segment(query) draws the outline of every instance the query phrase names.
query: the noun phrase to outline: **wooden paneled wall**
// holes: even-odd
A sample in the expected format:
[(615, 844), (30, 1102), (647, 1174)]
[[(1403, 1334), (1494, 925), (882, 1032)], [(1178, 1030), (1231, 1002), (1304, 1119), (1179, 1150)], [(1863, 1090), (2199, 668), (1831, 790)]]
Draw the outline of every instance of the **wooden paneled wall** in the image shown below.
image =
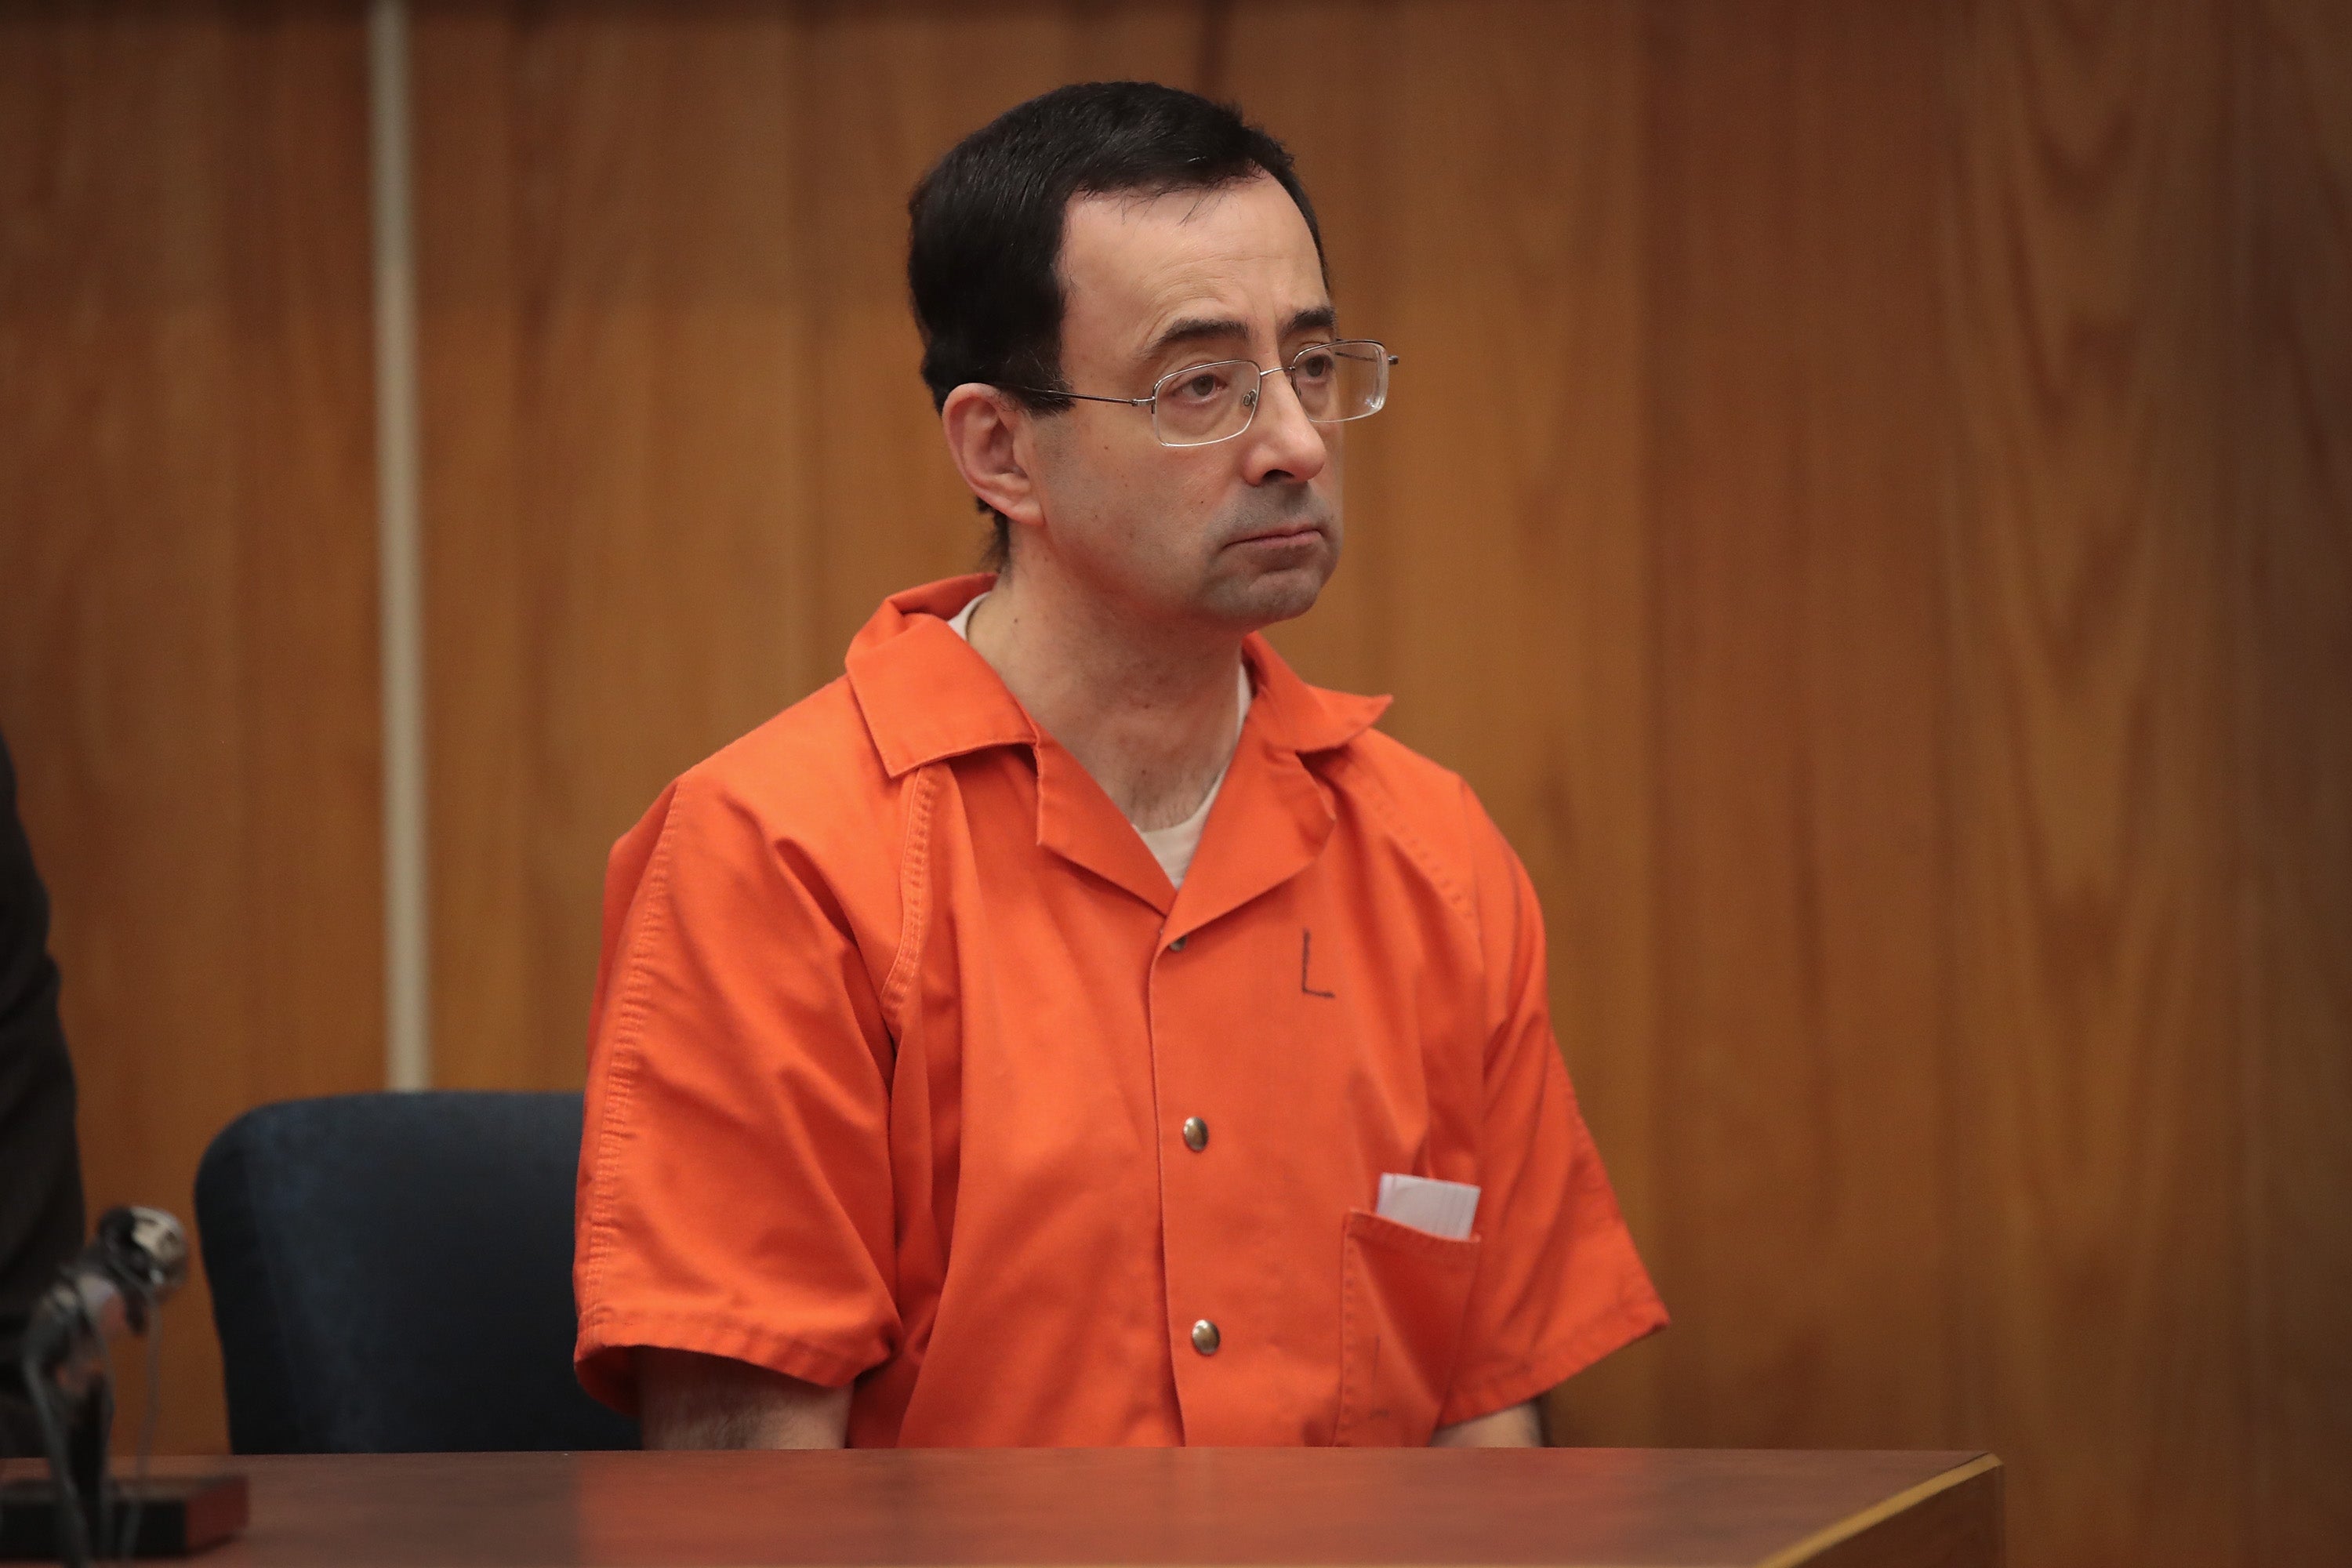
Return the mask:
[[(1106, 3), (657, 4), (420, 5), (413, 58), (423, 368), (437, 1080), (454, 1086), (576, 1083), (604, 849), (673, 773), (835, 673), (845, 639), (886, 591), (966, 566), (982, 537), (931, 425), (898, 275), (905, 191), (933, 155), (999, 109), (1063, 79), (1140, 74), (1233, 96), (1291, 142), (1323, 213), (1342, 310), (1406, 355), (1391, 411), (1350, 437), (1351, 554), (1322, 606), (1279, 638), (1314, 679), (1399, 696), (1390, 729), (1470, 777), (1530, 865), (1551, 920), (1555, 1011), (1586, 1108), (1677, 1323), (1563, 1391), (1554, 1429), (1583, 1442), (1990, 1446), (2005, 1457), (2022, 1563), (2319, 1563), (2352, 1537), (2352, 15), (2334, 0)], [(57, 900), (96, 1191), (183, 1198), (193, 1152), (237, 1103), (366, 1080), (379, 1058), (363, 109), (352, 9), (10, 15), (0, 27), (0, 703)], [(219, 1440), (196, 1357), (170, 1384), (179, 1447)]]
[[(91, 1216), (118, 1202), (157, 1203), (188, 1217), (196, 1158), (213, 1132), (250, 1104), (383, 1085), (379, 771), (363, 33), (354, 10), (42, 5), (0, 9), (0, 717), (20, 775), (20, 804), (51, 899)], [(224, 1445), (217, 1352), (201, 1280), (164, 1317), (162, 1441), (175, 1448)], [(144, 1388), (138, 1357), (124, 1357), (123, 1433), (135, 1432)]]

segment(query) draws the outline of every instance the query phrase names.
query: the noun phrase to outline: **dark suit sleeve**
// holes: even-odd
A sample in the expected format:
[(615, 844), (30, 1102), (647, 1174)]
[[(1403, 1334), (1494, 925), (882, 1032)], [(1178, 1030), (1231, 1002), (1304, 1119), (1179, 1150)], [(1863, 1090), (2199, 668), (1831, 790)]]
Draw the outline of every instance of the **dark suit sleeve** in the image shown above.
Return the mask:
[(75, 1130), (75, 1085), (58, 1013), (59, 974), (47, 950), (48, 907), (16, 809), (16, 779), (4, 740), (0, 740), (0, 1316), (22, 1311), (79, 1245), (85, 1217)]

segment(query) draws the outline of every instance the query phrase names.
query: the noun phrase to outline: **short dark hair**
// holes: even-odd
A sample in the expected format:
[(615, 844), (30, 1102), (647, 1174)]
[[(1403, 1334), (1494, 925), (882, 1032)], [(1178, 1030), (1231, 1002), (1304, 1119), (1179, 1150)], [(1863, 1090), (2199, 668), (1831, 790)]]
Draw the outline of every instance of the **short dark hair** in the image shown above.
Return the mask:
[[(1209, 190), (1270, 174), (1295, 201), (1323, 258), (1322, 238), (1313, 208), (1283, 144), (1230, 106), (1180, 89), (1149, 82), (1121, 81), (1067, 85), (1020, 104), (962, 140), (923, 176), (909, 198), (908, 284), (924, 349), (920, 370), (937, 409), (956, 385), (976, 382), (1008, 387), (1064, 388), (1058, 355), (1065, 301), (1056, 268), (1069, 203), (1079, 195)], [(1002, 567), (1009, 552), (1009, 524), (992, 511), (995, 531), (987, 563)], [(1045, 412), (1067, 408), (1068, 399), (1014, 391), (1011, 395)]]

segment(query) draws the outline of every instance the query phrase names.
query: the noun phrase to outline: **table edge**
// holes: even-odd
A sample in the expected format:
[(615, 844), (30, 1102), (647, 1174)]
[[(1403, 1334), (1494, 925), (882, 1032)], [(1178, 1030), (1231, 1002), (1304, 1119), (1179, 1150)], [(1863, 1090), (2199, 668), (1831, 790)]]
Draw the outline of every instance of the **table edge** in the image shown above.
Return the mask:
[(1763, 1560), (1756, 1568), (1797, 1568), (1818, 1560), (1825, 1553), (1889, 1519), (1907, 1511), (1933, 1497), (2003, 1468), (1999, 1457), (1986, 1451), (1967, 1461), (1863, 1509), (1820, 1530)]

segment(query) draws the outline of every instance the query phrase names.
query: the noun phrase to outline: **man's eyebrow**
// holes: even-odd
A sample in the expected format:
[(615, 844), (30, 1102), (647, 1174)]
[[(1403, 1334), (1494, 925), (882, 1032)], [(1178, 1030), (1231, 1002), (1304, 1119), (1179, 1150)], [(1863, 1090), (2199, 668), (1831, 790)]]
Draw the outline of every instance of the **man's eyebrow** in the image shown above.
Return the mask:
[(1330, 305), (1327, 304), (1301, 310), (1293, 315), (1280, 334), (1280, 339), (1286, 340), (1306, 331), (1330, 331), (1336, 328), (1336, 310)]
[[(1143, 357), (1154, 360), (1173, 347), (1210, 341), (1247, 339), (1251, 333), (1247, 323), (1234, 318), (1181, 318), (1166, 328), (1151, 342)], [(1286, 323), (1276, 341), (1286, 340), (1306, 331), (1328, 331), (1336, 327), (1336, 309), (1327, 304), (1297, 311)]]
[(1173, 347), (1207, 341), (1228, 339), (1247, 339), (1247, 325), (1235, 318), (1182, 318), (1172, 323), (1154, 339), (1146, 351), (1146, 359), (1156, 358)]

